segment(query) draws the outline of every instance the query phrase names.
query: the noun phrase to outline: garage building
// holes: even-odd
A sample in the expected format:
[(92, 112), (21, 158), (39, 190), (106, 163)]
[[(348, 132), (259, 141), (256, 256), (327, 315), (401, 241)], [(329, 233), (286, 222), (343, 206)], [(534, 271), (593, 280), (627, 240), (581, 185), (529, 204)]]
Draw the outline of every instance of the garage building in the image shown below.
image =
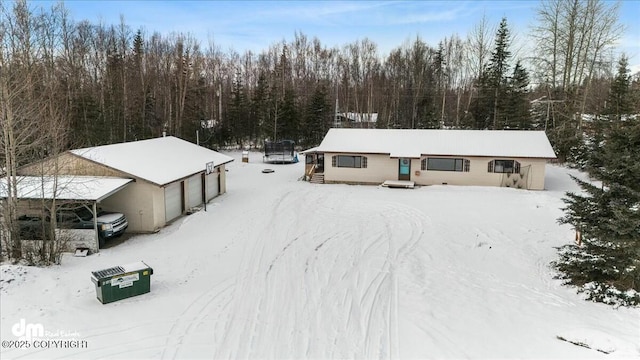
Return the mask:
[(106, 210), (124, 213), (129, 221), (129, 232), (154, 232), (193, 208), (198, 207), (226, 191), (225, 165), (233, 161), (231, 157), (172, 136), (72, 150), (53, 158), (21, 168), (20, 175), (30, 175), (53, 174), (56, 168), (58, 175), (74, 175), (124, 178), (134, 180), (129, 185), (101, 201), (101, 207)]

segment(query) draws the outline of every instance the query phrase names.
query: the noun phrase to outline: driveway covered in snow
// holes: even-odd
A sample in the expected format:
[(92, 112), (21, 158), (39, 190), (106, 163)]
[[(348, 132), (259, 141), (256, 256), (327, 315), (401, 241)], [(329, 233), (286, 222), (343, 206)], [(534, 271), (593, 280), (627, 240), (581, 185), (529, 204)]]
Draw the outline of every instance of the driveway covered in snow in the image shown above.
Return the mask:
[[(232, 154), (237, 160), (229, 165), (227, 194), (213, 200), (205, 210), (183, 218), (156, 234), (137, 236), (88, 258), (64, 257), (62, 265), (43, 269), (6, 264), (1, 267), (1, 340), (14, 340), (13, 327), (21, 321), (42, 325), (51, 339), (64, 333), (87, 342), (82, 349), (2, 349), (2, 358), (298, 358), (604, 358), (603, 349), (621, 357), (639, 356), (640, 316), (638, 309), (617, 309), (584, 301), (572, 289), (561, 286), (547, 265), (555, 258), (555, 247), (574, 239), (570, 227), (557, 225), (564, 190), (574, 187), (563, 168), (547, 166), (548, 191), (526, 191), (503, 188), (434, 186), (411, 189), (392, 189), (374, 186), (322, 185), (299, 181), (305, 162), (287, 165), (262, 164), (260, 153), (252, 153), (248, 164), (240, 162), (240, 152)], [(151, 293), (106, 305), (96, 301), (90, 271), (141, 260), (153, 267)], [(558, 336), (597, 347), (599, 351), (557, 340)], [(276, 172), (261, 173), (267, 166)]]

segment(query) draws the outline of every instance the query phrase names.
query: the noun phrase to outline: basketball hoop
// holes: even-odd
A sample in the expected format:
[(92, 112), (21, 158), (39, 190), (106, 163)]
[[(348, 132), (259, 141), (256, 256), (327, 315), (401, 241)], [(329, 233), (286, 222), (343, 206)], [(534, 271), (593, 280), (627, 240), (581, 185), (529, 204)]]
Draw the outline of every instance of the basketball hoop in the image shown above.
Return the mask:
[(215, 166), (214, 168), (214, 163), (213, 161), (211, 162), (206, 163), (206, 175), (208, 175), (214, 172)]

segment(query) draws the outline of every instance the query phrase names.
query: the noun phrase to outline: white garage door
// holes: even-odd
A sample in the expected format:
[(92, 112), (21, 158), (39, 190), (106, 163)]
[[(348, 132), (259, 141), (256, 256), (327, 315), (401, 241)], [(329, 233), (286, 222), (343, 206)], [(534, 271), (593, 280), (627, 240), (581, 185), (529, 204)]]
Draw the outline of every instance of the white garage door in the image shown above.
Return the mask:
[(210, 200), (215, 197), (219, 194), (219, 173), (212, 173), (206, 176), (207, 201)]
[(188, 205), (189, 208), (197, 206), (203, 203), (202, 198), (202, 179), (201, 174), (190, 177), (188, 183), (188, 192), (189, 196)]
[(165, 189), (165, 221), (167, 222), (172, 220), (176, 218), (182, 214), (182, 195), (181, 182), (177, 182), (169, 185)]

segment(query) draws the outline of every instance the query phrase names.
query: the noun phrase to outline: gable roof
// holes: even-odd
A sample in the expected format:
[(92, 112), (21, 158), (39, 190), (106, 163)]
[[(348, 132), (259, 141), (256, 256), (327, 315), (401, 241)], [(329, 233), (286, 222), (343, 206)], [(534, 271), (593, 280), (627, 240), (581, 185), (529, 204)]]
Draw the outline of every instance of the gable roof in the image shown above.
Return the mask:
[[(61, 175), (56, 177), (52, 176), (19, 176), (16, 180), (17, 196), (21, 199), (48, 199), (69, 200), (83, 200), (100, 201), (118, 191), (134, 180), (130, 179), (107, 177), (83, 176), (71, 176)], [(0, 179), (0, 198), (7, 198), (7, 177)]]
[(72, 154), (162, 186), (197, 173), (205, 171), (207, 162), (214, 162), (214, 167), (234, 161), (231, 157), (172, 136), (158, 138), (71, 150)]
[(415, 129), (356, 129), (332, 128), (328, 132), (322, 142), (317, 148), (317, 152), (388, 154), (392, 157), (403, 157), (418, 158), (422, 155), (441, 155), (507, 157), (540, 158), (554, 159), (556, 156), (544, 131), (500, 130), (437, 130)]

